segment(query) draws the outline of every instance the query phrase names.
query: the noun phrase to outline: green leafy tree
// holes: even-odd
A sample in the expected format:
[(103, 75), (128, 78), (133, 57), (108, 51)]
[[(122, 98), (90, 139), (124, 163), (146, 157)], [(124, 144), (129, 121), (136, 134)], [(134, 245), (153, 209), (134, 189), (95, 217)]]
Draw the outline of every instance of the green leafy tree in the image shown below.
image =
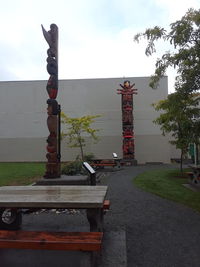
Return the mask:
[(175, 139), (171, 142), (181, 149), (181, 168), (183, 154), (187, 151), (188, 143), (199, 143), (199, 131), (200, 129), (198, 120), (193, 120), (193, 118), (199, 116), (199, 109), (197, 105), (198, 101), (198, 95), (194, 95), (194, 92), (200, 89), (200, 9), (196, 10), (191, 8), (186, 13), (181, 19), (169, 25), (169, 30), (157, 26), (145, 30), (144, 33), (139, 33), (134, 36), (134, 40), (138, 42), (142, 39), (147, 39), (147, 46), (145, 52), (147, 56), (150, 56), (156, 52), (156, 48), (155, 43), (160, 40), (169, 43), (170, 51), (165, 52), (162, 57), (157, 59), (155, 67), (155, 72), (152, 77), (149, 85), (153, 88), (156, 88), (160, 80), (166, 73), (167, 67), (172, 67), (176, 69), (177, 73), (175, 85), (175, 93), (168, 96), (167, 100), (163, 100), (154, 105), (155, 109), (164, 111), (155, 121), (155, 123), (159, 124), (164, 134), (170, 132)]
[(193, 92), (200, 89), (200, 10), (195, 10), (191, 8), (186, 13), (181, 19), (175, 22), (170, 24), (170, 30), (168, 31), (161, 27), (157, 26), (153, 28), (146, 29), (144, 33), (139, 33), (134, 36), (134, 40), (139, 42), (141, 38), (147, 39), (148, 43), (145, 52), (147, 56), (151, 55), (156, 52), (155, 42), (159, 40), (163, 40), (169, 43), (172, 49), (169, 51), (163, 54), (161, 58), (157, 59), (155, 69), (155, 73), (151, 79), (150, 86), (155, 89), (159, 81), (165, 74), (168, 67), (173, 67), (177, 70), (177, 75), (175, 85), (175, 90), (180, 90), (184, 93)]
[(169, 141), (177, 148), (181, 150), (181, 162), (180, 167), (182, 172), (183, 155), (188, 151), (189, 143), (194, 143), (199, 144), (199, 135), (200, 125), (199, 121), (194, 122), (193, 118), (200, 116), (200, 111), (198, 107), (199, 98), (198, 94), (185, 94), (185, 95), (180, 92), (175, 92), (175, 93), (168, 95), (167, 99), (161, 100), (157, 103), (153, 104), (155, 110), (162, 112), (158, 118), (153, 121), (160, 126), (164, 136), (166, 133), (170, 133), (175, 140)]
[(67, 143), (68, 143), (70, 147), (76, 147), (80, 148), (81, 159), (84, 160), (84, 152), (82, 148), (86, 146), (85, 135), (86, 135), (92, 138), (93, 141), (98, 141), (98, 138), (96, 134), (99, 130), (100, 129), (95, 129), (91, 128), (91, 124), (94, 122), (96, 118), (100, 117), (100, 115), (95, 115), (93, 116), (89, 115), (78, 118), (71, 118), (62, 112), (61, 115), (61, 122), (66, 125), (67, 125), (67, 129), (66, 132), (62, 132), (62, 137), (68, 137), (68, 139)]

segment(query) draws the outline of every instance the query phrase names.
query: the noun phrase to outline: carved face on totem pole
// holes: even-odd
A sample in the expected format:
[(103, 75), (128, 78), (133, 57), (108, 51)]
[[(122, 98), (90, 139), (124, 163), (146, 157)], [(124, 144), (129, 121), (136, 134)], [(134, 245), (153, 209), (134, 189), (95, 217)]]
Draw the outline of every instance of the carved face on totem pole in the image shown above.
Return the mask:
[(130, 81), (126, 80), (125, 82), (124, 80), (124, 88), (128, 89), (129, 87), (130, 89)]

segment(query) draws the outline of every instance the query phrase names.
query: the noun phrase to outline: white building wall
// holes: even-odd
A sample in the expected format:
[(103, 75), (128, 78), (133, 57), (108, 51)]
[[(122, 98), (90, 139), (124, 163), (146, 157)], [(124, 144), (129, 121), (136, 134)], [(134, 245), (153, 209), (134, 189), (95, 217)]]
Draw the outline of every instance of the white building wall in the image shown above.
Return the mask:
[[(47, 115), (46, 112), (46, 101), (48, 97), (46, 90), (46, 85), (47, 81), (19, 81), (15, 82), (0, 82), (0, 161), (46, 161), (46, 139), (49, 133), (46, 124)], [(77, 117), (85, 115), (101, 115), (92, 126), (101, 130), (99, 131), (100, 141), (96, 144), (92, 144), (88, 138), (86, 151), (94, 153), (97, 158), (112, 158), (112, 152), (116, 152), (122, 158), (122, 128), (121, 95), (117, 95), (117, 89), (120, 89), (119, 83), (123, 83), (124, 78), (107, 78), (105, 79), (60, 80), (59, 85), (59, 90), (57, 99), (61, 106), (62, 110), (68, 115), (72, 117)], [(124, 80), (130, 80), (138, 90), (138, 94), (134, 96), (134, 114), (135, 148), (136, 154), (135, 156), (139, 163), (152, 162), (163, 162), (168, 163), (170, 160), (170, 147), (168, 143), (168, 138), (162, 136), (159, 127), (152, 122), (159, 114), (153, 108), (151, 104), (167, 97), (167, 77), (162, 78), (158, 89), (154, 90), (149, 87), (149, 77), (129, 77)], [(78, 153), (78, 150), (67, 147), (66, 142), (62, 141), (62, 160), (73, 160)]]

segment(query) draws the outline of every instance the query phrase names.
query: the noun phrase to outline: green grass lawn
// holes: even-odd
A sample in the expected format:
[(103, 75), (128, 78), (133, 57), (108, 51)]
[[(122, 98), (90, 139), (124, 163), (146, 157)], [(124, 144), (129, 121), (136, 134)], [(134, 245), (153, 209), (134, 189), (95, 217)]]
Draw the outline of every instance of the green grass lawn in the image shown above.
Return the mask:
[(200, 192), (195, 192), (191, 190), (184, 187), (183, 184), (188, 183), (188, 178), (181, 174), (179, 170), (155, 170), (153, 171), (148, 171), (141, 174), (134, 178), (133, 183), (138, 187), (148, 192), (150, 192), (163, 198), (171, 200), (176, 202), (181, 203), (192, 208), (200, 213)]
[(45, 169), (45, 164), (43, 163), (0, 163), (0, 186), (11, 185), (26, 185), (30, 184), (34, 182), (44, 175)]

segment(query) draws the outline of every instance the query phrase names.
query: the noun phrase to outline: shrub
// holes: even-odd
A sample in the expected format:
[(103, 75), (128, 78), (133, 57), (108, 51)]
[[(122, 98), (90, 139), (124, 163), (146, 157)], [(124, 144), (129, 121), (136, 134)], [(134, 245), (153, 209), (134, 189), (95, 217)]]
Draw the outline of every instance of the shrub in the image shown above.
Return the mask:
[(78, 160), (65, 164), (63, 168), (62, 169), (62, 174), (69, 175), (83, 174), (82, 161), (79, 161)]
[(85, 154), (84, 157), (84, 161), (88, 162), (88, 163), (92, 161), (95, 157), (93, 153), (87, 153), (89, 154)]

